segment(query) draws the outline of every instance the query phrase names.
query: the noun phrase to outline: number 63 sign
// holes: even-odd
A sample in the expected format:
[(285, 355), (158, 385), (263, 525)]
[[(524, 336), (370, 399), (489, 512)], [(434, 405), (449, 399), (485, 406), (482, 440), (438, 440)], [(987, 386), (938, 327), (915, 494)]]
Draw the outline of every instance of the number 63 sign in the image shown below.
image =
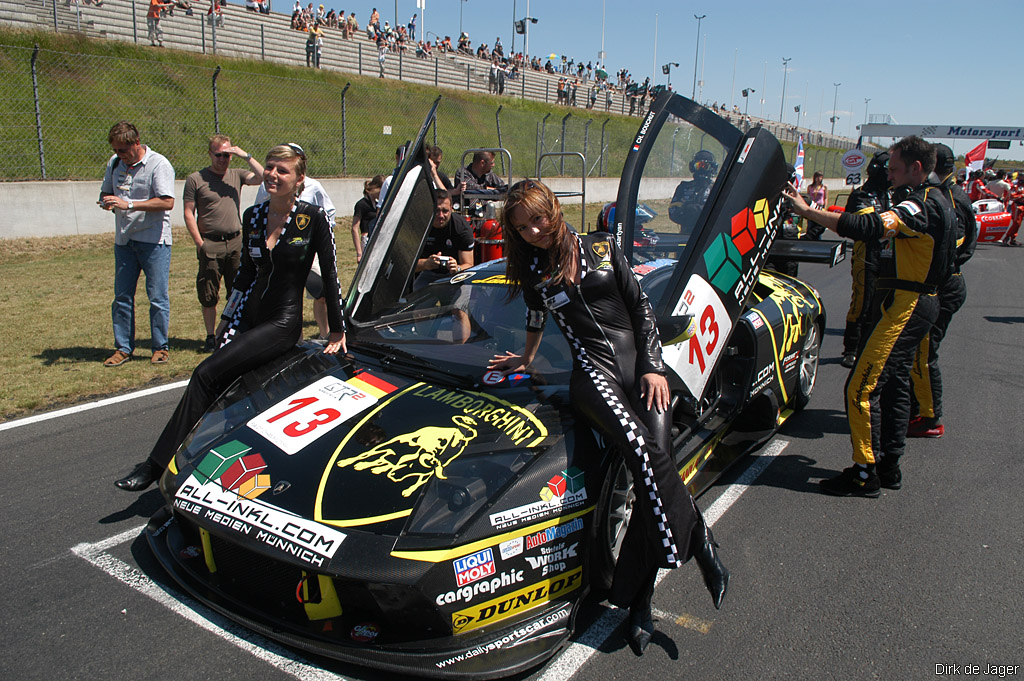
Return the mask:
[(663, 360), (675, 370), (695, 398), (701, 397), (704, 389), (731, 332), (732, 320), (721, 300), (710, 284), (699, 275), (693, 274), (688, 282), (680, 299), (673, 310), (674, 315), (693, 315), (695, 334), (689, 338), (663, 348)]

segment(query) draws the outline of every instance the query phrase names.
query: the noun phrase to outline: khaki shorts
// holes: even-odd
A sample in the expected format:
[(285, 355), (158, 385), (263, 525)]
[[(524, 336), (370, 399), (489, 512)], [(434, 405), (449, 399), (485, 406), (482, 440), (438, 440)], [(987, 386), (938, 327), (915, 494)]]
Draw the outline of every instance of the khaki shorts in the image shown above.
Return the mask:
[(196, 249), (199, 266), (196, 281), (196, 288), (199, 301), (203, 307), (213, 307), (218, 304), (221, 277), (225, 280), (226, 293), (230, 296), (231, 286), (239, 267), (242, 239), (241, 232), (229, 241), (216, 241), (209, 239), (204, 239), (202, 246)]

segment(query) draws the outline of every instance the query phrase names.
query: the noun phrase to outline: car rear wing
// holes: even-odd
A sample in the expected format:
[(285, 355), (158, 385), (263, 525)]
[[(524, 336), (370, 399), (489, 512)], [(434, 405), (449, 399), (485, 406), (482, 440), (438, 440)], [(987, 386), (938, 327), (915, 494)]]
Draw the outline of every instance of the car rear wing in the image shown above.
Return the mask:
[(848, 242), (844, 241), (826, 240), (819, 241), (811, 240), (800, 240), (778, 239), (772, 244), (769, 255), (774, 260), (782, 260), (807, 263), (824, 264), (833, 267), (846, 259)]

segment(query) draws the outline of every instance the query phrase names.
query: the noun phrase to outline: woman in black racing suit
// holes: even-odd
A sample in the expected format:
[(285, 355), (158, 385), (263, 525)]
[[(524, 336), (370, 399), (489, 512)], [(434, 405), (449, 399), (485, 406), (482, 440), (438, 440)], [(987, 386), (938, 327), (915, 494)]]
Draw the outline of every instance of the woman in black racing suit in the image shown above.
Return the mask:
[(526, 348), (521, 356), (509, 352), (493, 357), (489, 368), (507, 373), (527, 371), (538, 350), (547, 314), (551, 313), (572, 348), (574, 362), (570, 385), (572, 403), (581, 416), (622, 452), (637, 487), (636, 503), (615, 569), (609, 601), (630, 611), (627, 640), (637, 655), (642, 654), (654, 631), (651, 604), (658, 567), (675, 568), (695, 556), (716, 607), (720, 607), (730, 576), (720, 562), (711, 532), (678, 475), (670, 453), (669, 393), (653, 311), (612, 236), (606, 233), (579, 235), (570, 231), (563, 219), (559, 201), (549, 189), (538, 182), (525, 180), (510, 188), (502, 218), (510, 296), (522, 293), (528, 309)]
[(266, 158), (264, 182), (270, 196), (269, 201), (250, 207), (243, 215), (243, 250), (240, 268), (216, 335), (221, 339), (219, 349), (197, 366), (182, 398), (147, 459), (138, 465), (133, 472), (115, 483), (118, 488), (130, 491), (144, 490), (161, 474), (188, 433), (221, 392), (241, 375), (278, 357), (294, 346), (301, 336), (302, 300), (305, 282), (315, 255), (319, 256), (331, 334), (323, 351), (331, 355), (345, 349), (344, 321), (340, 301), (333, 230), (322, 208), (298, 200), (305, 176), (305, 155), (297, 145), (280, 145), (271, 149)]

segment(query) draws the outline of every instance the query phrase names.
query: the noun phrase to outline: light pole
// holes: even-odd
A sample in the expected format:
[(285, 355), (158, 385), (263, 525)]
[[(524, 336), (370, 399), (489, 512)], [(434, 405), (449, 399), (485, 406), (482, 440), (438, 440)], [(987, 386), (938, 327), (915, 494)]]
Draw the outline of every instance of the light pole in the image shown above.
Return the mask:
[(463, 31), (463, 5), (469, 0), (460, 0), (460, 38)]
[(791, 58), (782, 58), (784, 73), (784, 82), (782, 92), (782, 101), (780, 107), (780, 124), (784, 122), (783, 120), (784, 116), (785, 96), (786, 87), (788, 72), (788, 64)]
[(668, 76), (667, 85), (670, 90), (671, 84), (671, 69), (673, 66), (678, 68), (679, 64), (674, 62), (670, 62), (662, 66), (662, 70), (664, 74)]
[(833, 84), (836, 91), (835, 92), (833, 110), (831, 119), (831, 135), (834, 136), (835, 124), (837, 118), (836, 111), (838, 91), (838, 87), (842, 84), (838, 82)]
[(528, 59), (528, 31), (530, 23), (536, 24), (539, 19), (528, 16), (517, 22), (522, 26), (524, 37), (524, 57)]
[(865, 117), (864, 121), (866, 125), (868, 122), (868, 105), (871, 100), (871, 98), (865, 98), (864, 103), (865, 101)]
[(699, 15), (701, 16), (694, 15), (694, 18), (698, 20), (697, 37), (695, 51), (694, 69), (693, 86), (691, 95), (691, 99), (694, 99), (696, 95), (697, 67), (699, 55), (700, 35), (700, 26), (701, 22), (707, 15)]
[(748, 117), (749, 111), (749, 95), (754, 93), (757, 91), (752, 88), (744, 88), (741, 93), (745, 101), (745, 116)]

